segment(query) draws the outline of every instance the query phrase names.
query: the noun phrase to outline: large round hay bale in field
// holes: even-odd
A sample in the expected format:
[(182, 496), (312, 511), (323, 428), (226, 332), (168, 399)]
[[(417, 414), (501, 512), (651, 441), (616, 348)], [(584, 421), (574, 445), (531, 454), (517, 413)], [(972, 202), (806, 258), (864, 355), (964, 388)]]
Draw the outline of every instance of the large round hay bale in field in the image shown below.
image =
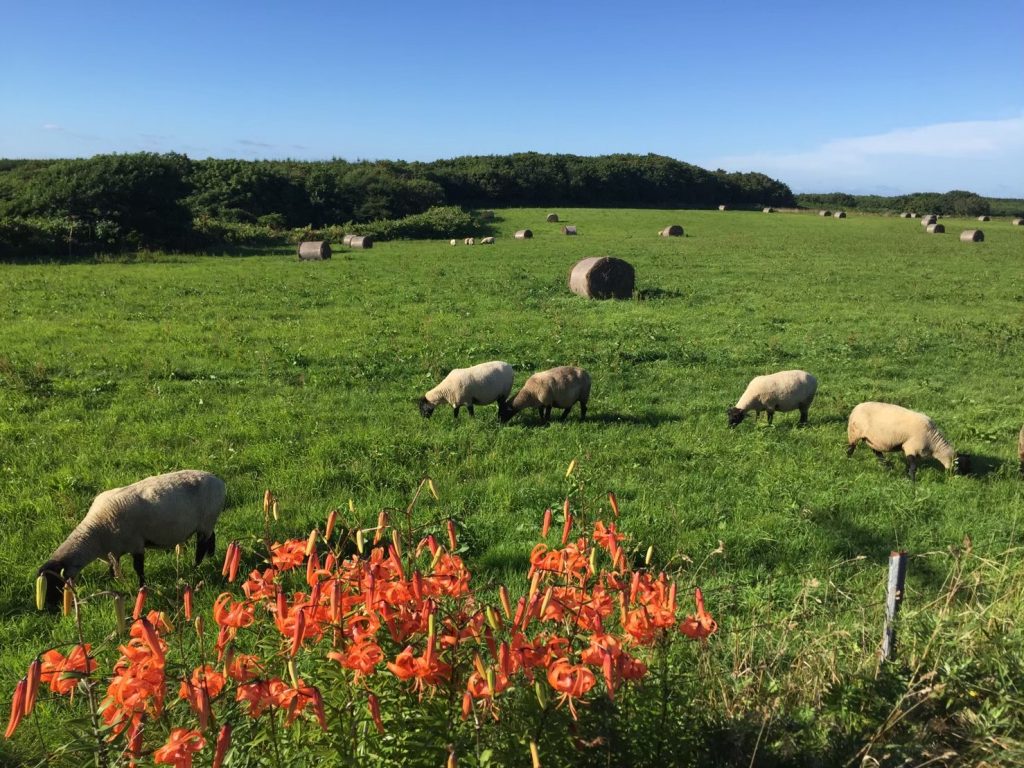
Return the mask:
[(373, 247), (373, 239), (369, 236), (352, 235), (350, 239), (348, 245), (353, 248), (364, 249), (369, 249)]
[(570, 272), (568, 283), (571, 291), (584, 297), (596, 299), (631, 299), (634, 290), (635, 272), (633, 267), (625, 261), (614, 257), (590, 257), (577, 262)]
[(932, 214), (933, 215), (925, 215), (921, 217), (921, 226), (925, 227), (931, 224), (935, 224), (937, 221), (937, 216)]
[(684, 235), (684, 230), (682, 226), (678, 225), (670, 225), (659, 231), (659, 235), (662, 237), (678, 237)]
[(1011, 224), (1014, 226), (1024, 226), (1024, 218), (1019, 217), (1012, 219)]
[(772, 213), (776, 212), (774, 208), (769, 206), (770, 207), (764, 207), (762, 212), (765, 213)]
[(846, 218), (847, 214), (843, 211), (836, 211), (831, 215), (835, 218), (839, 219)]
[(563, 234), (573, 236), (577, 235), (577, 227), (574, 225), (566, 225), (562, 227)]
[(912, 218), (913, 216), (914, 215), (909, 212), (903, 212), (900, 214), (900, 218)]
[(718, 210), (722, 211), (726, 211), (730, 209), (729, 208), (726, 204), (721, 204), (718, 206)]
[(820, 210), (818, 213), (819, 216), (824, 217), (828, 217), (832, 215), (832, 212), (826, 209), (827, 210)]
[(532, 231), (528, 229), (523, 229), (515, 232), (513, 237), (516, 239), (529, 239), (533, 237)]
[(559, 217), (557, 213), (549, 213), (546, 218), (547, 223), (556, 223), (559, 221)]
[(978, 229), (971, 230), (966, 230), (961, 233), (960, 238), (960, 242), (982, 242), (984, 239), (984, 234), (982, 230)]
[(298, 247), (298, 256), (300, 260), (322, 260), (331, 258), (331, 249), (328, 241), (306, 241), (300, 243)]
[(349, 246), (351, 242), (352, 238), (357, 236), (353, 234), (344, 234), (342, 240), (342, 245)]
[(979, 215), (976, 220), (984, 222), (990, 221), (990, 217), (987, 215)]
[(944, 225), (938, 223), (934, 224), (926, 226), (926, 232), (930, 234), (940, 234), (945, 232)]

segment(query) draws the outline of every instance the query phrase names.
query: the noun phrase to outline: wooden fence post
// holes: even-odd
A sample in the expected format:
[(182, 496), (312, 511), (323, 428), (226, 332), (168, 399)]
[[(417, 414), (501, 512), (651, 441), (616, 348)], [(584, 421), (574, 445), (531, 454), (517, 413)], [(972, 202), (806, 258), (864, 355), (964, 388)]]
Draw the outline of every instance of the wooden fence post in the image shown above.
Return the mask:
[(896, 648), (896, 618), (903, 598), (907, 564), (907, 552), (895, 552), (890, 553), (888, 577), (885, 625), (881, 649), (881, 660), (890, 661), (894, 660)]

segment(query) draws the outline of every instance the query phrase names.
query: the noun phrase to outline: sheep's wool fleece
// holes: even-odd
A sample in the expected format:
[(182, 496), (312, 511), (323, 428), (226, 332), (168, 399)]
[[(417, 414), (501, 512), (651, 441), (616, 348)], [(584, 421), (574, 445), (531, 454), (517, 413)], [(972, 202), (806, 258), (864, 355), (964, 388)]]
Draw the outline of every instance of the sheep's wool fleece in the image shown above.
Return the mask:
[(488, 404), (507, 397), (512, 388), (514, 373), (511, 365), (502, 361), (492, 361), (465, 368), (452, 370), (441, 383), (425, 394), (427, 401), (435, 405), (444, 401), (453, 406), (476, 404)]
[(936, 456), (947, 468), (954, 458), (954, 450), (929, 417), (925, 414), (892, 404), (877, 402), (863, 402), (854, 407), (848, 419), (848, 440), (850, 444), (862, 439), (874, 450), (885, 452), (902, 449), (906, 455), (925, 456)]
[(755, 377), (750, 382), (737, 403), (736, 407), (742, 410), (762, 408), (770, 408), (777, 411), (789, 411), (798, 408), (800, 404), (816, 393), (817, 385), (816, 378), (808, 372), (800, 370), (790, 370)]
[(211, 474), (200, 470), (182, 470), (143, 479), (130, 485), (102, 492), (95, 498), (82, 524), (95, 522), (131, 536), (143, 537), (150, 546), (170, 548), (184, 541), (198, 529), (207, 533), (211, 532), (223, 506), (226, 493), (223, 481)]
[(570, 366), (562, 366), (532, 374), (515, 398), (513, 406), (519, 408), (540, 405), (567, 408), (579, 401), (588, 399), (590, 388), (590, 378), (588, 373), (581, 368)]

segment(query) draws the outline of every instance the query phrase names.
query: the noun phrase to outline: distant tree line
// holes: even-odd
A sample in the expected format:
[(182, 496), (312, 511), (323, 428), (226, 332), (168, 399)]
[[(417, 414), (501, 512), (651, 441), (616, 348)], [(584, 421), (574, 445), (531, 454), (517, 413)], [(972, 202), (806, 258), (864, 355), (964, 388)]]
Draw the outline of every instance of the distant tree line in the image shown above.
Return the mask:
[(801, 208), (855, 209), (867, 212), (888, 213), (912, 212), (971, 217), (986, 214), (1011, 215), (1016, 214), (1024, 207), (1024, 200), (993, 200), (968, 191), (955, 190), (944, 193), (917, 193), (887, 197), (875, 195), (852, 195), (844, 193), (814, 194), (799, 194), (796, 198)]
[(500, 156), (469, 156), (426, 163), (397, 161), (293, 161), (193, 160), (182, 154), (135, 153), (94, 156), (85, 160), (0, 160), (0, 255), (18, 253), (61, 254), (66, 252), (136, 248), (188, 249), (204, 247), (225, 240), (258, 240), (277, 230), (302, 227), (313, 228), (386, 221), (421, 214), (437, 206), (469, 208), (571, 206), (689, 208), (718, 206), (794, 206), (795, 199), (789, 187), (762, 174), (709, 171), (665, 156), (620, 154), (594, 157), (524, 153)]

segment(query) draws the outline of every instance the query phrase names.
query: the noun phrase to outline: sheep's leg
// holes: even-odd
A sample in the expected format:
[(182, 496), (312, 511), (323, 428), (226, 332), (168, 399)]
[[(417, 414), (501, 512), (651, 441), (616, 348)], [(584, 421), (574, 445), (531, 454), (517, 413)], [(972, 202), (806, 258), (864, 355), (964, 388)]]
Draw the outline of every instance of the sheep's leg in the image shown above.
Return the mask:
[(565, 408), (560, 418), (560, 421), (565, 421), (567, 418), (571, 410), (572, 410), (573, 404), (570, 404), (570, 407)]
[(887, 469), (891, 469), (891, 465), (884, 455), (882, 451), (872, 449), (876, 457), (881, 465)]
[(549, 406), (542, 406), (542, 422), (546, 424), (549, 422), (552, 408)]
[(471, 403), (467, 405), (467, 410), (468, 412), (471, 417), (475, 417), (475, 414), (474, 407), (473, 403)]
[(212, 555), (214, 551), (215, 532), (211, 532), (210, 536), (205, 536), (201, 533), (197, 531), (196, 541), (195, 565), (198, 566), (207, 555)]
[(916, 482), (917, 457), (913, 455), (907, 456), (908, 464), (908, 476), (912, 482)]
[(581, 421), (585, 421), (587, 406), (586, 401), (581, 400), (580, 403)]
[(768, 408), (766, 412), (767, 414), (767, 422), (770, 427), (773, 424), (774, 410)]
[(137, 575), (140, 588), (145, 586), (144, 565), (144, 552), (132, 553), (133, 565), (134, 569)]
[(111, 553), (108, 556), (109, 576), (111, 579), (120, 578), (121, 576), (119, 561), (120, 563), (119, 557)]
[(459, 411), (461, 406), (457, 405), (455, 405), (453, 411), (453, 418), (457, 418), (459, 414)]
[(800, 417), (799, 424), (807, 424), (808, 420), (809, 402), (804, 402), (799, 405)]
[(858, 440), (848, 444), (846, 454), (847, 458), (850, 458), (854, 452), (858, 444)]
[(542, 406), (538, 406), (538, 413), (539, 417), (543, 422), (544, 418), (544, 407)]

